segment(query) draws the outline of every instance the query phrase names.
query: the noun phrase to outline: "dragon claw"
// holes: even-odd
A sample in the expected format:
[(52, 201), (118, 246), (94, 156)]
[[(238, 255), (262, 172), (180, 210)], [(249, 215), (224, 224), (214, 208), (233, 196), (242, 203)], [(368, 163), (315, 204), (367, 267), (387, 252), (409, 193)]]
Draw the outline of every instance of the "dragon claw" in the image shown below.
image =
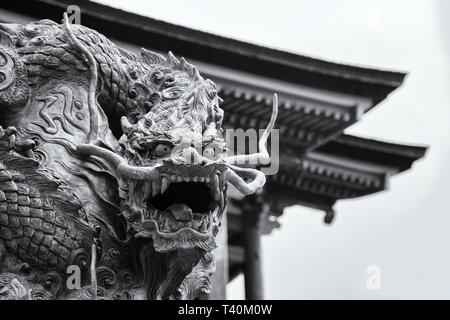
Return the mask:
[(28, 158), (34, 159), (34, 151), (38, 143), (37, 139), (32, 138), (28, 138), (22, 139), (18, 138), (18, 131), (16, 127), (10, 126), (4, 129), (0, 125), (0, 139), (4, 139), (8, 141), (8, 148)]
[(34, 159), (35, 158), (34, 153), (37, 143), (32, 139), (27, 139), (19, 142), (14, 145), (14, 149), (18, 152), (19, 152), (23, 153), (26, 157)]
[(16, 141), (17, 129), (14, 127), (10, 126), (5, 129), (3, 129), (0, 125), (0, 138), (4, 138), (8, 140), (9, 146), (11, 148), (13, 147)]

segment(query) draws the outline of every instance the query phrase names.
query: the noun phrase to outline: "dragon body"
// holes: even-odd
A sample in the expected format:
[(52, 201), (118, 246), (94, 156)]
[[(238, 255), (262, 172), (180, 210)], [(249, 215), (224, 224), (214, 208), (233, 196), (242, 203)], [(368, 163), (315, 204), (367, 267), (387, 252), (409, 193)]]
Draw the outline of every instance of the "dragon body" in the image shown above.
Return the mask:
[[(194, 66), (170, 53), (162, 54), (141, 49), (141, 57), (118, 47), (104, 36), (83, 26), (69, 25), (67, 19), (61, 25), (47, 19), (26, 25), (0, 24), (0, 270), (0, 299), (191, 299), (210, 289), (209, 275), (214, 271), (213, 249), (225, 207), (227, 183), (231, 183), (242, 193), (251, 194), (264, 185), (264, 175), (256, 169), (237, 167), (235, 163), (244, 160), (267, 160), (266, 141), (276, 116), (276, 102), (271, 122), (260, 142), (260, 154), (227, 157), (221, 128), (223, 113), (214, 83), (203, 78)], [(72, 265), (81, 269), (80, 287), (73, 288), (66, 286), (67, 271)]]

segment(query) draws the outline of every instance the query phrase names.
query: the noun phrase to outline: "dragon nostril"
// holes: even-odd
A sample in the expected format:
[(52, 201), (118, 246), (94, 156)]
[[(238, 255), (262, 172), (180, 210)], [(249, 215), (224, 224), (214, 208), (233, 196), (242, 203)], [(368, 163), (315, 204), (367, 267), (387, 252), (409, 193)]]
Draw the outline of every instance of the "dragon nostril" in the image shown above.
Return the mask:
[(201, 160), (201, 158), (199, 154), (195, 148), (191, 147), (184, 149), (183, 154), (186, 162), (193, 164), (199, 164)]

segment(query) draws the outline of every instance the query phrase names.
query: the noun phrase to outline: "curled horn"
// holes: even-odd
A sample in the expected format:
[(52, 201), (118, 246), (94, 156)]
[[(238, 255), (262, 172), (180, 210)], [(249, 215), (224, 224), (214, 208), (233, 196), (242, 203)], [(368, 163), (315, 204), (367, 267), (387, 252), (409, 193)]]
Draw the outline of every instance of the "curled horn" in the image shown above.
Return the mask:
[(123, 177), (138, 180), (153, 181), (159, 178), (158, 170), (154, 167), (140, 167), (132, 166), (128, 165), (122, 157), (115, 153), (111, 151), (101, 147), (91, 144), (82, 144), (77, 147), (77, 153), (81, 155), (88, 156), (96, 156), (101, 158), (109, 162), (115, 166), (118, 173)]
[[(225, 179), (244, 195), (249, 195), (255, 193), (258, 189), (263, 187), (266, 181), (264, 173), (258, 170), (249, 168), (241, 168), (229, 165), (229, 167), (226, 173)], [(246, 182), (240, 175), (241, 175), (245, 178), (250, 178), (251, 180), (250, 182)]]
[(273, 97), (273, 105), (271, 118), (269, 123), (263, 134), (260, 139), (258, 145), (259, 151), (261, 152), (247, 155), (239, 155), (228, 157), (226, 161), (227, 163), (232, 165), (249, 163), (247, 164), (255, 165), (268, 164), (270, 161), (270, 157), (268, 153), (266, 143), (267, 145), (267, 140), (273, 128), (278, 112), (278, 100), (276, 92)]

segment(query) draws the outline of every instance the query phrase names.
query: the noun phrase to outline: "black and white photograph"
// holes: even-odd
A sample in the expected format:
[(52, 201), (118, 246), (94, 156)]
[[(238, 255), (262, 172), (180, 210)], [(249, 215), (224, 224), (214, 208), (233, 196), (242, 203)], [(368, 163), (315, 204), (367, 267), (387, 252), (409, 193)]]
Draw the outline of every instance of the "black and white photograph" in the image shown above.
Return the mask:
[(182, 319), (203, 319), (221, 315), (266, 317), (281, 310), (276, 301), (450, 300), (450, 214), (449, 210), (450, 164), (450, 0), (281, 0), (277, 1), (213, 0), (32, 0), (1, 0), (0, 5), (0, 300), (172, 300), (165, 306)]

